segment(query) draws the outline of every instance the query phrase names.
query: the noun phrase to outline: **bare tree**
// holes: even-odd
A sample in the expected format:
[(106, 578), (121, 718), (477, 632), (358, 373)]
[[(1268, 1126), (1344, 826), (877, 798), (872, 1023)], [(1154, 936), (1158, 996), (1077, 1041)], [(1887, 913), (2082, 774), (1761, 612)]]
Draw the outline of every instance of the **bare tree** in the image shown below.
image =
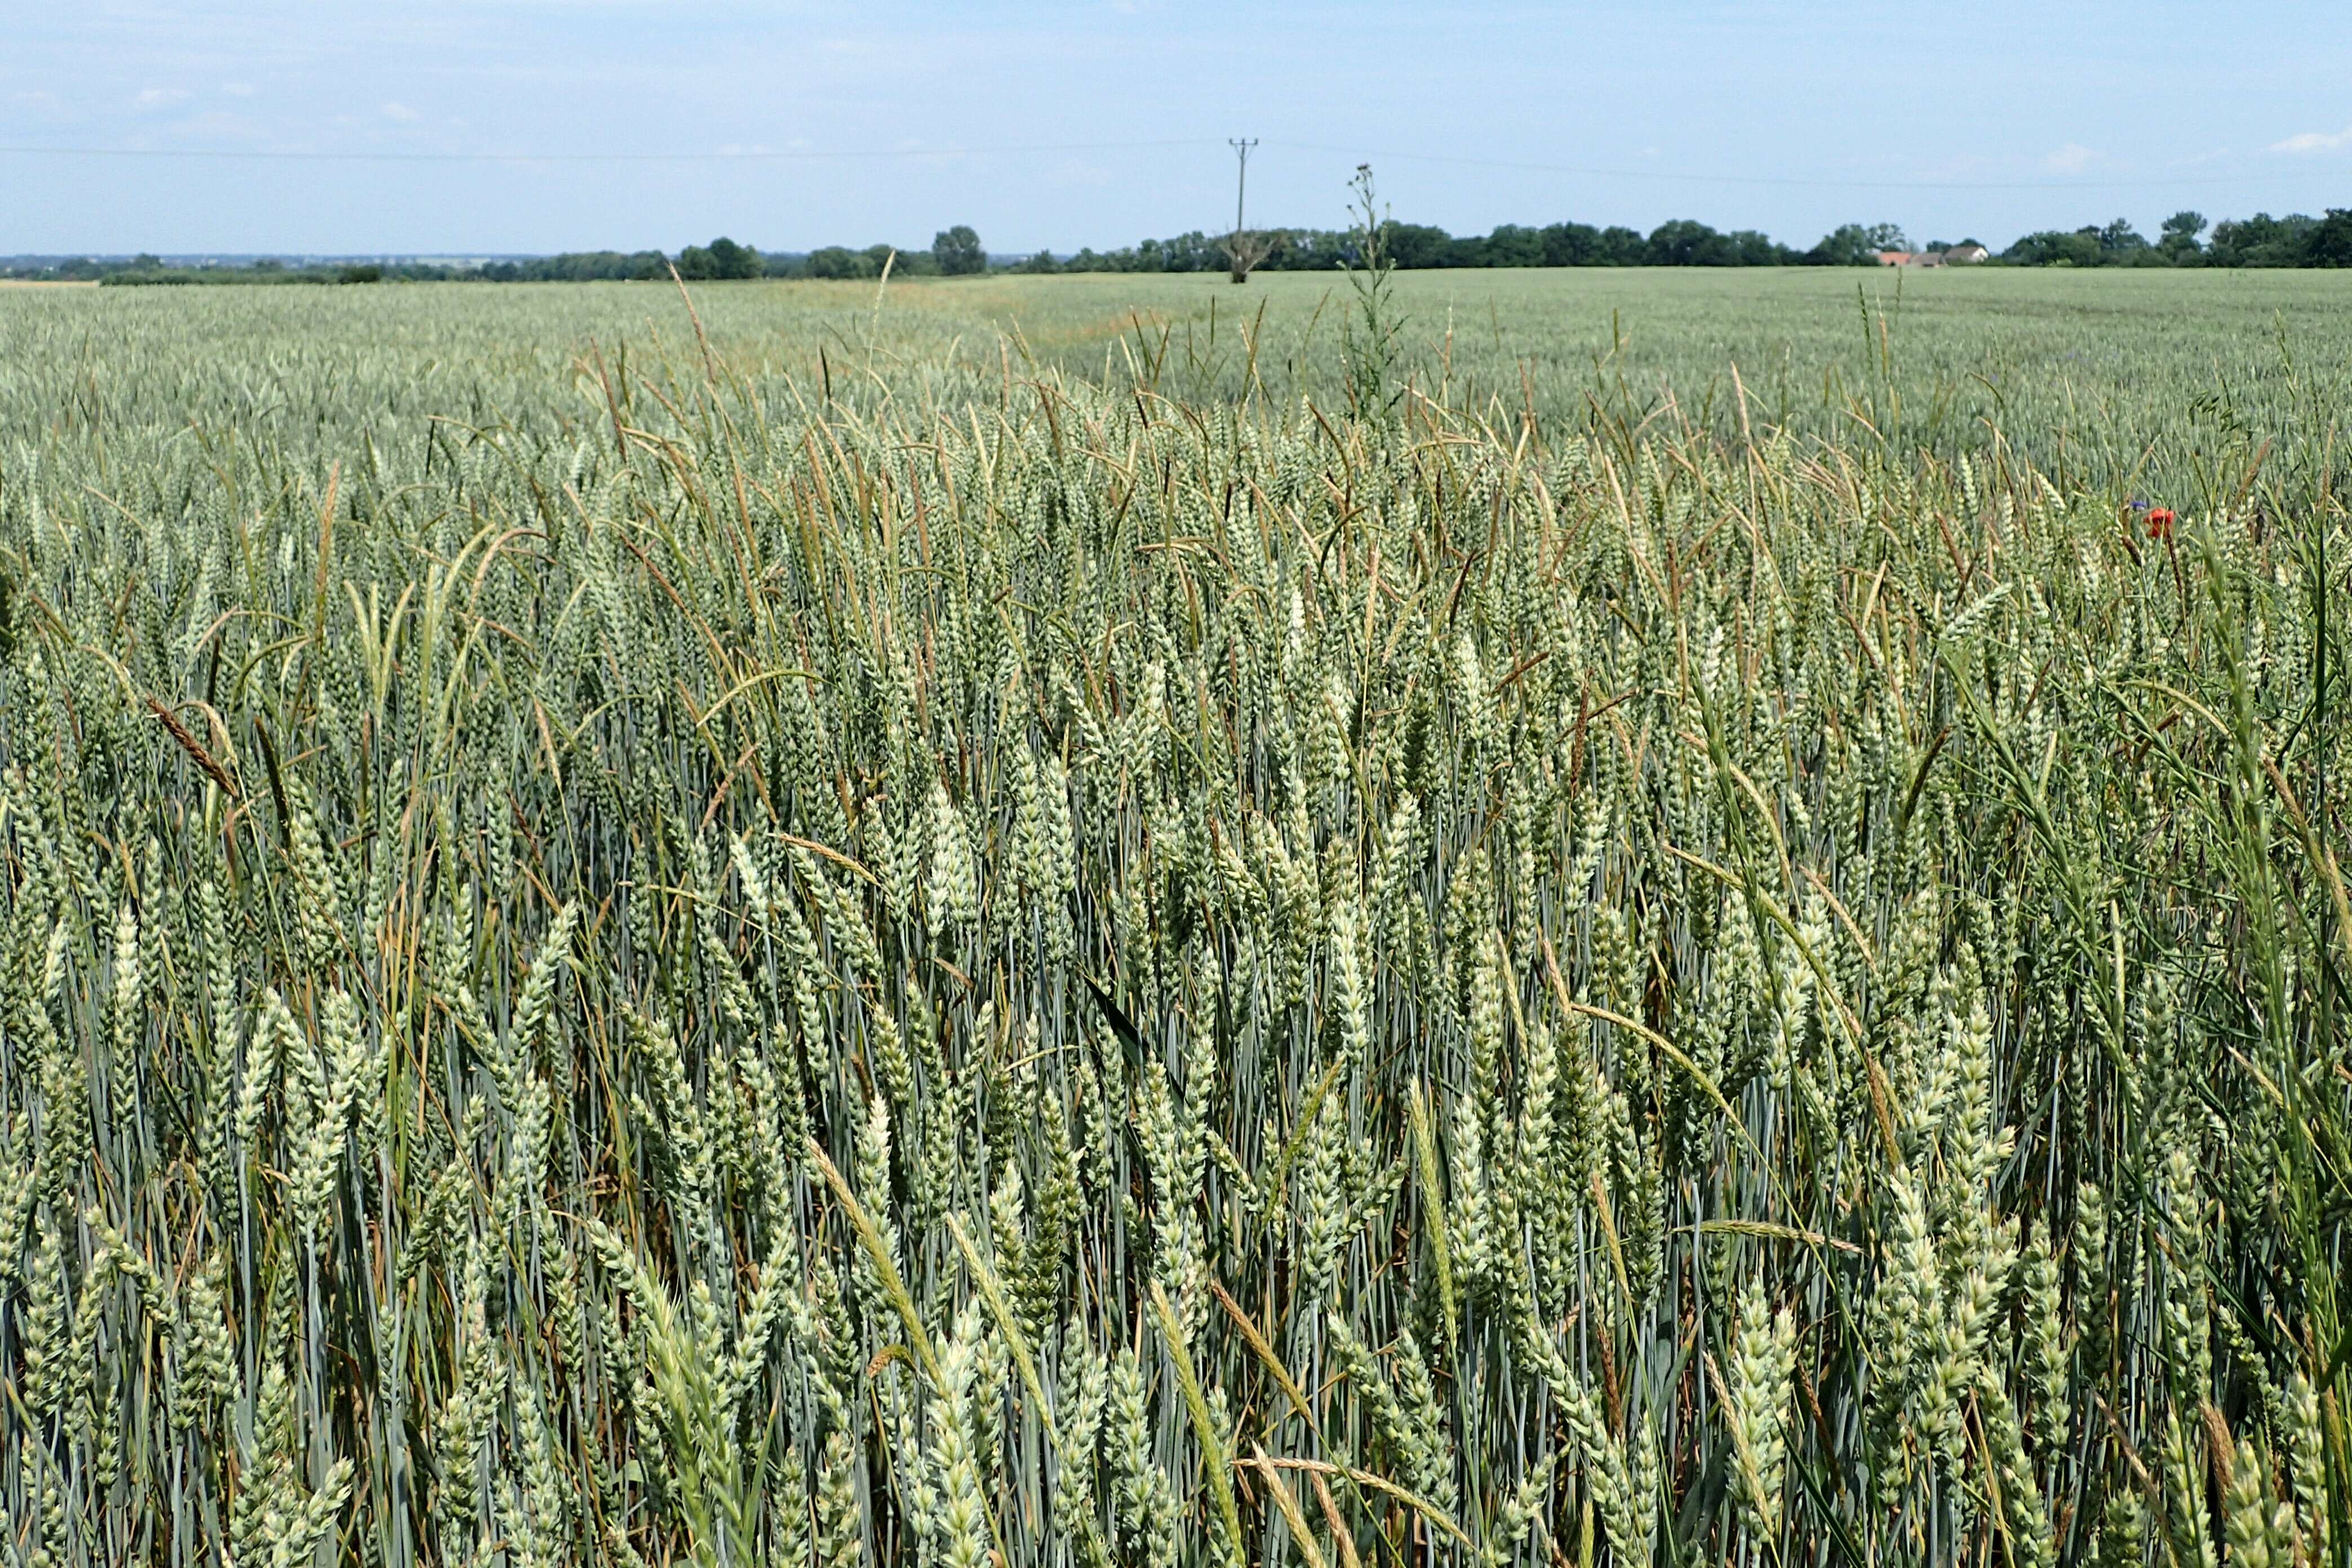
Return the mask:
[(1270, 234), (1255, 231), (1237, 231), (1219, 244), (1228, 261), (1231, 279), (1234, 283), (1245, 283), (1251, 272), (1264, 263), (1273, 249), (1274, 238)]

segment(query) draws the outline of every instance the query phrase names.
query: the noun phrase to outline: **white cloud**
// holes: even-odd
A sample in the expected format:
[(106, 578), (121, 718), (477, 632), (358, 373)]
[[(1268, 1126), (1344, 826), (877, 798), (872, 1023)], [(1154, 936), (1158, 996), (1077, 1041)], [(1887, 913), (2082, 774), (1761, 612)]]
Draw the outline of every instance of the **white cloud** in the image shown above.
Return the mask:
[(2048, 153), (2043, 160), (2044, 166), (2053, 172), (2063, 173), (2080, 173), (2105, 156), (2099, 152), (2074, 142), (2070, 142)]
[(250, 82), (236, 81), (222, 84), (220, 90), (223, 96), (239, 99), (248, 99), (254, 97), (257, 89)]
[(2352, 127), (2334, 133), (2309, 131), (2299, 133), (2270, 145), (2265, 151), (2276, 153), (2296, 154), (2337, 150), (2352, 144)]
[(190, 95), (183, 89), (152, 88), (139, 92), (134, 101), (137, 107), (143, 110), (159, 110), (172, 108), (186, 100)]
[(412, 123), (421, 120), (424, 117), (419, 111), (397, 101), (388, 101), (382, 106), (382, 111), (388, 119), (405, 123)]

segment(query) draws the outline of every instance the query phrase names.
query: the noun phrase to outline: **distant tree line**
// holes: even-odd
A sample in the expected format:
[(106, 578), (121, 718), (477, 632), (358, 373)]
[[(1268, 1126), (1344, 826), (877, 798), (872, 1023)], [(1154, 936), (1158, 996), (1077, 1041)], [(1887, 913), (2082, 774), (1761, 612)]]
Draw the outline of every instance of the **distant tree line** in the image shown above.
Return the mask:
[[(1752, 229), (1723, 232), (1696, 220), (1676, 218), (1648, 232), (1568, 222), (1536, 227), (1505, 224), (1484, 235), (1454, 236), (1434, 226), (1391, 222), (1382, 236), (1387, 252), (1399, 268), (1583, 267), (1844, 267), (1877, 265), (1883, 253), (1913, 250), (1899, 225), (1847, 224), (1801, 251)], [(2284, 267), (2352, 267), (2352, 209), (2328, 209), (2324, 217), (2257, 215), (2211, 225), (2194, 211), (2167, 218), (2155, 243), (2142, 236), (2128, 221), (2028, 234), (1986, 260), (2012, 266)], [(1061, 259), (1040, 254), (1014, 265), (1013, 270), (1033, 272), (1211, 271), (1225, 267), (1224, 238), (1196, 232), (1108, 252), (1086, 249)], [(1257, 235), (1265, 251), (1261, 270), (1327, 270), (1352, 257), (1356, 236), (1346, 231), (1284, 228)], [(1953, 251), (1948, 242), (1933, 241), (1918, 248), (1929, 254)]]
[(990, 271), (991, 262), (974, 229), (960, 225), (939, 233), (929, 250), (906, 250), (882, 243), (859, 249), (834, 246), (808, 253), (763, 252), (724, 236), (685, 247), (673, 257), (659, 250), (576, 252), (473, 265), (422, 262), (339, 262), (294, 267), (271, 257), (239, 266), (170, 264), (151, 254), (124, 258), (0, 262), (0, 277), (125, 285), (342, 284), (396, 281), (568, 282), (668, 280), (672, 270), (689, 283), (767, 277), (877, 278), (887, 265), (894, 276), (965, 276)]
[[(1454, 236), (1436, 226), (1391, 221), (1381, 235), (1385, 251), (1399, 268), (1620, 266), (1778, 266), (1804, 259), (1759, 231), (1722, 232), (1689, 219), (1662, 225), (1647, 235), (1629, 227), (1562, 223), (1538, 227), (1506, 224), (1483, 236)], [(1061, 260), (1042, 253), (1016, 265), (1015, 270), (1081, 272), (1185, 272), (1226, 269), (1226, 236), (1193, 232), (1106, 252), (1085, 249)], [(1354, 258), (1357, 236), (1350, 231), (1292, 228), (1264, 231), (1255, 236), (1265, 253), (1255, 270), (1329, 271)]]
[[(155, 257), (0, 263), (0, 276), (127, 284), (348, 284), (386, 281), (665, 281), (672, 271), (692, 282), (761, 278), (874, 279), (883, 275), (952, 277), (987, 273), (1211, 272), (1227, 267), (1227, 236), (1195, 231), (1107, 251), (1087, 248), (1060, 258), (1046, 251), (1005, 263), (992, 262), (970, 225), (940, 231), (929, 249), (903, 249), (885, 244), (766, 253), (723, 236), (669, 256), (658, 250), (581, 252), (473, 265), (403, 262), (341, 262), (296, 267), (268, 258), (239, 267), (170, 265)], [(1563, 221), (1540, 227), (1505, 224), (1482, 235), (1455, 236), (1436, 226), (1391, 221), (1382, 235), (1386, 253), (1400, 268), (1618, 267), (1842, 267), (1875, 265), (1883, 252), (1912, 249), (1898, 225), (1847, 224), (1801, 251), (1754, 230), (1720, 231), (1695, 219), (1675, 219), (1648, 231)], [(2104, 225), (2032, 232), (1987, 259), (1997, 265), (2047, 267), (2352, 267), (2352, 209), (2329, 208), (2323, 216), (2263, 214), (2211, 225), (2195, 211), (2173, 214), (2151, 242), (2121, 217)], [(1357, 237), (1352, 231), (1286, 227), (1252, 235), (1258, 270), (1330, 271), (1353, 259)], [(1929, 253), (1952, 249), (1940, 240), (1920, 247)]]
[(2154, 243), (2140, 235), (2126, 218), (2072, 230), (2044, 230), (2022, 235), (2003, 253), (2003, 259), (2014, 265), (2084, 267), (2345, 267), (2352, 265), (2352, 209), (2328, 209), (2319, 219), (2297, 213), (2276, 218), (2267, 214), (2211, 225), (2210, 242), (2203, 237), (2210, 225), (2201, 214), (2185, 210), (2165, 220)]
[(434, 278), (447, 275), (451, 269), (436, 266), (347, 260), (294, 267), (276, 258), (261, 258), (239, 267), (174, 265), (149, 254), (125, 258), (76, 258), (57, 262), (16, 261), (0, 265), (0, 277), (48, 281), (167, 285), (289, 284), (346, 284)]

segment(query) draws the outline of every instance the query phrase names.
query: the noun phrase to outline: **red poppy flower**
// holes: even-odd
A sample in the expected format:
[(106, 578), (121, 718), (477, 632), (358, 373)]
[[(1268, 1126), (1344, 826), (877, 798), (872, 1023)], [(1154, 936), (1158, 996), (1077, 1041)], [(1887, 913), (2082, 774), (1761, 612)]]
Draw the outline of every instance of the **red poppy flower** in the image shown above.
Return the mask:
[(2157, 507), (2149, 510), (2147, 515), (2147, 537), (2152, 539), (2169, 538), (2175, 519), (2174, 513), (2168, 508)]

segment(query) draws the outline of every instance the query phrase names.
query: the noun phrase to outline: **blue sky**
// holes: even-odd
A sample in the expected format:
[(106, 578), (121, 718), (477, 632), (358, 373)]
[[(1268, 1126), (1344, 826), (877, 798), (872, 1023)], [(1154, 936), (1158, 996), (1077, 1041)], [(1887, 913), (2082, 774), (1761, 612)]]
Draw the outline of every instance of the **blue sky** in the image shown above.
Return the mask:
[[(1806, 244), (1840, 221), (1897, 221), (1917, 240), (1973, 235), (1999, 246), (2023, 230), (2129, 216), (2147, 232), (2185, 205), (2216, 217), (2352, 204), (2352, 19), (2339, 4), (2125, 3), (1615, 0), (1549, 6), (1186, 3), (722, 4), (716, 0), (0, 0), (0, 250), (479, 253), (677, 246), (721, 233), (772, 249), (880, 241), (923, 246), (944, 225), (971, 222), (992, 250), (1069, 249), (1231, 224), (1234, 134), (1263, 139), (1249, 168), (1254, 222), (1337, 225), (1353, 163), (1369, 155), (1395, 214), (1463, 232), (1568, 217), (1645, 227), (1682, 215)], [(92, 157), (18, 148), (400, 155), (397, 161)], [(674, 162), (432, 162), (439, 154), (705, 154)]]

